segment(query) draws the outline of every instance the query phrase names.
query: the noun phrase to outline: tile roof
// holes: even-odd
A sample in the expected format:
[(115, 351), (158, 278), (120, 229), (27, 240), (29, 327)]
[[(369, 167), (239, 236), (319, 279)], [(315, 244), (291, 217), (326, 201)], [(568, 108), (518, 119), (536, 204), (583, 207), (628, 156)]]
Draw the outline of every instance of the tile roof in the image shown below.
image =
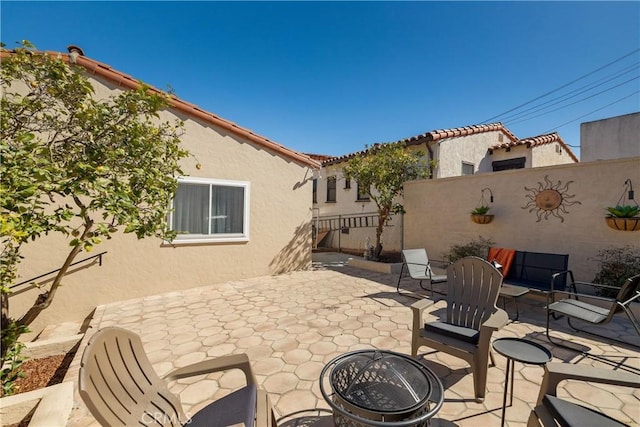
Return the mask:
[(321, 162), (327, 160), (331, 159), (335, 156), (321, 154), (305, 153), (304, 154), (313, 159)]
[[(407, 146), (416, 145), (427, 142), (432, 142), (442, 140), (449, 138), (465, 136), (494, 131), (501, 131), (510, 141), (515, 142), (519, 139), (501, 123), (497, 123), (474, 125), (456, 128), (435, 130), (401, 140), (388, 143), (391, 144), (405, 143)], [(353, 157), (366, 154), (371, 149), (381, 144), (373, 144), (370, 148), (341, 156), (331, 158), (322, 162), (323, 165), (327, 165), (339, 163), (347, 160)]]
[[(262, 147), (273, 151), (289, 159), (313, 168), (320, 168), (319, 161), (299, 152), (295, 151), (255, 133), (250, 130), (202, 109), (196, 105), (187, 102), (170, 93), (170, 106), (185, 113), (251, 141)], [(143, 83), (136, 79), (115, 69), (108, 65), (84, 56), (82, 50), (74, 46), (69, 46), (70, 53), (74, 50), (80, 53), (75, 61), (76, 65), (82, 66), (90, 73), (106, 79), (120, 86), (134, 90), (140, 88)], [(48, 51), (47, 54), (60, 57), (69, 63), (71, 55), (64, 53)], [(12, 51), (3, 49), (0, 53), (0, 57), (4, 58), (12, 53)], [(151, 91), (158, 93), (166, 93), (148, 85)]]
[(545, 134), (500, 144), (490, 147), (490, 151), (518, 146), (526, 146), (527, 148), (531, 148), (556, 142), (560, 144), (574, 162), (579, 162), (579, 160), (568, 145), (563, 140), (557, 132), (552, 132), (554, 133)]

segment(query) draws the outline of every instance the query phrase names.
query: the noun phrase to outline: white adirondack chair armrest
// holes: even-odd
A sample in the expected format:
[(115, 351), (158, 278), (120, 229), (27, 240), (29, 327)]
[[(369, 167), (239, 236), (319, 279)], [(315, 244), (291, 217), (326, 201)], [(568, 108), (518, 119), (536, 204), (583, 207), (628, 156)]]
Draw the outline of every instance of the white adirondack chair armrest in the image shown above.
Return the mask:
[(166, 381), (172, 381), (193, 376), (206, 374), (233, 369), (238, 369), (242, 370), (246, 377), (247, 385), (254, 384), (258, 384), (252, 371), (248, 356), (244, 354), (238, 354), (225, 356), (209, 359), (176, 369), (170, 372), (163, 377)]
[(545, 373), (538, 397), (538, 404), (540, 404), (545, 394), (556, 395), (558, 384), (565, 380), (573, 380), (586, 381), (594, 383), (603, 383), (613, 385), (624, 386), (636, 388), (640, 388), (640, 375), (625, 371), (599, 368), (595, 368), (591, 366), (570, 364), (566, 363), (547, 363), (545, 367)]
[(423, 314), (426, 309), (431, 306), (436, 302), (429, 299), (421, 299), (410, 306), (412, 312), (413, 318), (412, 322), (413, 326), (413, 330), (417, 331), (423, 328)]
[(507, 312), (499, 308), (497, 308), (495, 312), (482, 324), (481, 329), (481, 334), (483, 329), (487, 328), (492, 332), (500, 329), (505, 326), (508, 322), (509, 318)]
[(434, 304), (435, 302), (436, 301), (430, 299), (424, 298), (426, 299), (421, 299), (411, 305), (411, 308), (414, 313), (417, 313), (422, 314), (423, 311)]

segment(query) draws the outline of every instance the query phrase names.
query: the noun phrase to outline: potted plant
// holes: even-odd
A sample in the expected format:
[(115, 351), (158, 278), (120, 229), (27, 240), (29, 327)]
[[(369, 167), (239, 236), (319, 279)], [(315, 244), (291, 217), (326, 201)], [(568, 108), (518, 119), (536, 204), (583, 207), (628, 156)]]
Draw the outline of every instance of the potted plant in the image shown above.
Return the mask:
[(609, 213), (606, 217), (606, 221), (608, 226), (614, 229), (624, 231), (633, 231), (640, 230), (640, 206), (636, 205), (616, 205), (618, 206), (606, 208)]
[(490, 207), (486, 205), (480, 205), (474, 209), (471, 213), (471, 218), (475, 223), (482, 224), (488, 224), (493, 220), (494, 216), (493, 214), (488, 214)]

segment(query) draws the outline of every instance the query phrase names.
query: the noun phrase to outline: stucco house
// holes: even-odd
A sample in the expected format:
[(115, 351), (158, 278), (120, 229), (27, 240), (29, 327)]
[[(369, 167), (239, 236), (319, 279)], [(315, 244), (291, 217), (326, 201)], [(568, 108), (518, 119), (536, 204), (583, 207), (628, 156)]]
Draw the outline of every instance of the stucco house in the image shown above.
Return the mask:
[[(409, 150), (421, 150), (425, 155), (425, 160), (434, 160), (436, 165), (431, 172), (432, 179), (445, 178), (511, 169), (536, 167), (579, 162), (577, 158), (557, 133), (523, 139), (519, 139), (501, 123), (494, 123), (431, 131), (396, 142), (404, 142)], [(314, 182), (313, 200), (314, 206), (314, 244), (348, 250), (363, 250), (368, 242), (375, 243), (376, 207), (365, 192), (358, 188), (357, 184), (344, 179), (341, 168), (352, 157), (366, 154), (367, 150), (327, 159), (315, 155), (322, 163), (322, 167)], [(398, 251), (403, 247), (402, 216), (394, 216), (383, 235), (384, 250)]]
[[(106, 251), (100, 267), (95, 261), (82, 264), (65, 278), (52, 305), (44, 311), (31, 328), (36, 332), (46, 325), (72, 321), (82, 321), (97, 305), (176, 290), (220, 283), (243, 278), (271, 275), (308, 267), (311, 263), (312, 175), (320, 166), (319, 162), (172, 95), (169, 107), (160, 114), (161, 121), (183, 120), (185, 126), (181, 144), (192, 154), (181, 165), (185, 175), (179, 178), (179, 184), (170, 221), (175, 230), (189, 230), (170, 243), (151, 238), (139, 240), (129, 235), (119, 234), (97, 246), (94, 251)], [(68, 242), (63, 236), (51, 235), (26, 245), (23, 260), (19, 267), (19, 280), (27, 280), (60, 267), (68, 251)], [(109, 66), (85, 56), (80, 48), (70, 48), (70, 54), (60, 54), (64, 60), (71, 61), (84, 68), (98, 98), (139, 87), (141, 82)], [(11, 315), (18, 315), (31, 305), (40, 291), (27, 285), (15, 290), (10, 299)], [(191, 206), (206, 211), (203, 216), (189, 216), (188, 211)], [(46, 276), (36, 282), (45, 286), (52, 276)]]
[(494, 171), (548, 166), (580, 162), (571, 149), (563, 140), (557, 132), (553, 133), (520, 139), (506, 142), (490, 147), (488, 153), (491, 158), (492, 171)]

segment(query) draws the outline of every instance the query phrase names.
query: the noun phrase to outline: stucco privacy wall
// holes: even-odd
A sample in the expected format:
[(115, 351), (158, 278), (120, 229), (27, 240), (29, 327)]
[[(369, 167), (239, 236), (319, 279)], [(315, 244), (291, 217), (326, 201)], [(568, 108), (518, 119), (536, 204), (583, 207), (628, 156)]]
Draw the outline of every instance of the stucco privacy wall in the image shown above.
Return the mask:
[(640, 156), (640, 112), (629, 114), (605, 119), (582, 123), (580, 127), (580, 134), (581, 156), (584, 161), (591, 161), (607, 159)]
[[(185, 133), (181, 139), (184, 147), (202, 163), (200, 171), (195, 168), (197, 161), (193, 158), (184, 159), (182, 166), (186, 176), (246, 181), (250, 182), (250, 241), (243, 243), (232, 243), (170, 246), (153, 237), (138, 241), (135, 236), (119, 234), (95, 247), (94, 252), (107, 251), (102, 266), (92, 265), (67, 276), (52, 305), (44, 311), (32, 326), (32, 331), (39, 331), (44, 325), (84, 319), (97, 305), (120, 300), (245, 278), (279, 273), (309, 267), (311, 260), (311, 171), (307, 166), (290, 160), (267, 149), (212, 125), (182, 114), (172, 109), (161, 114), (161, 120), (185, 120)], [(19, 269), (21, 281), (60, 267), (68, 252), (68, 241), (58, 236), (50, 236), (25, 245), (24, 258)], [(34, 289), (12, 295), (10, 302), (11, 315), (19, 315), (31, 304), (39, 292)], [(108, 81), (92, 79), (98, 97), (108, 96), (115, 88)], [(82, 259), (91, 254), (81, 253), (77, 259)]]
[[(633, 245), (640, 249), (640, 232), (626, 232), (613, 230), (607, 226), (604, 219), (607, 206), (615, 205), (622, 193), (625, 180), (631, 179), (633, 183), (640, 183), (640, 157), (516, 170), (470, 176), (408, 182), (405, 187), (404, 248), (425, 247), (432, 258), (440, 258), (455, 244), (464, 244), (481, 236), (492, 239), (496, 246), (531, 251), (569, 254), (569, 268), (575, 271), (577, 280), (592, 280), (598, 268), (594, 259), (600, 249)], [(550, 187), (557, 188), (563, 195), (565, 212), (556, 211), (565, 221), (554, 215), (538, 221), (539, 210), (526, 207), (538, 191)], [(495, 199), (490, 211), (496, 215), (492, 223), (481, 225), (471, 222), (469, 212), (478, 205), (482, 189), (487, 187), (492, 190)]]

